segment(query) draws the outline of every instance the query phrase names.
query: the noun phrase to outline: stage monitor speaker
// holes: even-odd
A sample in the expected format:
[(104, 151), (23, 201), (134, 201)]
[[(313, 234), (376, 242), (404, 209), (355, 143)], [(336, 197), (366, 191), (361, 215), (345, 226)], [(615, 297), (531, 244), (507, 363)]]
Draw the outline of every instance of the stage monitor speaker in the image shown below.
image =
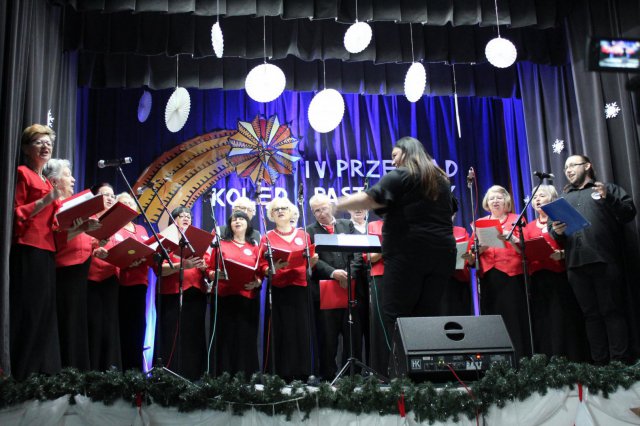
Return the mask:
[(513, 346), (501, 316), (497, 315), (478, 316), (416, 317), (398, 318), (395, 325), (389, 368), (390, 378), (406, 376), (417, 382), (426, 380), (437, 382), (457, 380), (451, 371), (452, 368), (462, 380), (476, 380), (495, 362), (506, 362), (515, 368), (516, 362)]

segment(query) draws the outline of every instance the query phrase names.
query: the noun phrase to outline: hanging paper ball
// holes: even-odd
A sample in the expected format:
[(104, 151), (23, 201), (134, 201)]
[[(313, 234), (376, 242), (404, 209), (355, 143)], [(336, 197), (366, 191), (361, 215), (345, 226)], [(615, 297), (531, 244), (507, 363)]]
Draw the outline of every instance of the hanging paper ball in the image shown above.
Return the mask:
[(404, 84), (404, 90), (406, 98), (412, 103), (418, 101), (423, 96), (426, 85), (426, 71), (422, 63), (418, 62), (414, 62), (409, 68), (406, 74)]
[(267, 103), (279, 97), (285, 89), (286, 81), (286, 77), (280, 68), (273, 64), (265, 63), (253, 68), (246, 77), (245, 84), (245, 89), (250, 98), (258, 102)]
[(168, 130), (174, 133), (182, 129), (188, 118), (190, 110), (190, 96), (188, 92), (185, 88), (177, 87), (167, 102), (165, 110), (165, 122)]
[(324, 89), (316, 94), (309, 105), (308, 114), (308, 119), (310, 124), (313, 129), (320, 133), (326, 133), (335, 129), (341, 122), (344, 114), (345, 106), (343, 98), (339, 92), (334, 89)]
[(219, 22), (216, 22), (212, 27), (211, 31), (211, 35), (212, 45), (216, 57), (221, 58), (223, 57), (224, 43), (223, 34)]
[(501, 37), (497, 37), (488, 42), (485, 48), (485, 54), (489, 62), (496, 67), (501, 68), (505, 68), (511, 66), (515, 61), (517, 57), (517, 51), (515, 45), (510, 41)]
[(356, 22), (349, 27), (344, 36), (344, 45), (347, 51), (351, 53), (358, 53), (366, 49), (370, 42), (372, 37), (372, 30), (369, 24), (365, 22)]

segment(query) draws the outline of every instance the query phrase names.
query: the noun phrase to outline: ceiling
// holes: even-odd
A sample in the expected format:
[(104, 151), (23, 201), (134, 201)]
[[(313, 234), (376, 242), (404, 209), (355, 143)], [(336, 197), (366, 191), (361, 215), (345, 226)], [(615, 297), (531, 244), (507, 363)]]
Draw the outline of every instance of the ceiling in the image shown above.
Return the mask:
[[(484, 53), (485, 44), (497, 35), (495, 4), (493, 0), (362, 0), (357, 2), (358, 21), (367, 21), (373, 29), (372, 43), (359, 54), (348, 54), (343, 45), (344, 32), (356, 19), (356, 1), (324, 0), (163, 0), (53, 0), (64, 8), (65, 49), (79, 52), (79, 85), (93, 88), (114, 87), (147, 87), (158, 89), (180, 86), (204, 89), (243, 89), (245, 76), (252, 68), (266, 60), (279, 66), (286, 73), (288, 90), (311, 91), (322, 89), (325, 85), (346, 93), (393, 94), (403, 93), (404, 74), (413, 61), (422, 61), (427, 69), (427, 95), (448, 95), (454, 91), (454, 71), (451, 65), (455, 64), (456, 91), (463, 96), (494, 96), (509, 97), (517, 94), (517, 66), (501, 70), (487, 63)], [(551, 65), (565, 65), (568, 56), (562, 23), (572, 7), (573, 1), (531, 0), (498, 1), (500, 35), (511, 40), (518, 48), (518, 60)], [(224, 34), (224, 58), (215, 57), (211, 43), (211, 26), (218, 20)]]

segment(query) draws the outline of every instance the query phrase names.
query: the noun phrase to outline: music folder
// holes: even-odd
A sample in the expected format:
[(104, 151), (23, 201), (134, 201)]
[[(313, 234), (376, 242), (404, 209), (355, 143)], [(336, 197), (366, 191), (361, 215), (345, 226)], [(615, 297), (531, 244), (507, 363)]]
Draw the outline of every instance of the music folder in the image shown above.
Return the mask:
[(251, 266), (231, 259), (224, 259), (225, 269), (228, 275), (228, 279), (227, 281), (238, 287), (239, 290), (244, 290), (244, 285), (250, 282), (255, 281), (256, 277), (256, 270), (258, 265), (257, 263)]
[(477, 235), (480, 246), (499, 248), (507, 248), (507, 243), (497, 237), (503, 233), (503, 229), (501, 223), (498, 219), (480, 219), (475, 222), (475, 231)]
[(557, 221), (565, 223), (567, 226), (565, 232), (566, 235), (572, 235), (573, 233), (591, 225), (589, 221), (563, 198), (559, 198), (550, 203), (542, 206), (541, 209), (546, 212), (549, 217), (553, 221)]
[[(348, 290), (340, 286), (338, 281), (333, 279), (319, 281), (320, 301), (320, 310), (339, 309), (346, 309), (348, 304)], [(352, 295), (355, 295), (355, 287), (356, 283), (355, 279), (352, 279), (351, 284)]]
[[(184, 252), (183, 257), (186, 258), (193, 256), (202, 257), (208, 249), (215, 235), (211, 233), (198, 228), (190, 224), (184, 233), (195, 251), (191, 251), (188, 247), (184, 247)], [(173, 251), (175, 255), (180, 255), (179, 245), (181, 236), (176, 227), (172, 224), (160, 233), (172, 246), (170, 251)], [(168, 249), (169, 249), (163, 240), (163, 246)]]
[(144, 243), (140, 242), (132, 237), (129, 237), (113, 247), (108, 251), (108, 255), (104, 260), (109, 263), (122, 269), (127, 268), (135, 261), (144, 258), (147, 265), (152, 264), (155, 250)]
[(379, 237), (375, 235), (349, 234), (316, 234), (314, 238), (315, 248), (315, 252), (329, 252), (380, 253), (382, 250)]
[(104, 201), (104, 196), (101, 194), (94, 195), (91, 191), (87, 189), (64, 200), (56, 215), (56, 216), (60, 229), (67, 229), (73, 225), (73, 221), (78, 218), (85, 220), (98, 213), (104, 210), (105, 206)]
[[(306, 260), (304, 256), (305, 249), (304, 246), (299, 250), (290, 251), (274, 247), (272, 249), (273, 257), (274, 261), (281, 260), (289, 263), (287, 268), (294, 268), (302, 265), (306, 265)], [(315, 253), (315, 245), (311, 244), (309, 247), (309, 251), (310, 257), (313, 257)]]
[(98, 229), (86, 233), (99, 240), (104, 240), (110, 237), (132, 220), (139, 215), (137, 211), (120, 202), (117, 202), (99, 218), (99, 221), (102, 226)]
[(525, 241), (525, 252), (526, 256), (529, 261), (544, 261), (549, 260), (549, 257), (554, 253), (554, 249), (547, 241), (544, 237), (537, 237)]

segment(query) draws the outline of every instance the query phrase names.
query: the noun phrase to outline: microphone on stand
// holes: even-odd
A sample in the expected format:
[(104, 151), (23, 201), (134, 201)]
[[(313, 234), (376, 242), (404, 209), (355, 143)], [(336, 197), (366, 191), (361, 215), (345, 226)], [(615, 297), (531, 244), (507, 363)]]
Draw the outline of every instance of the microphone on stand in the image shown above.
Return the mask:
[(553, 179), (556, 177), (551, 173), (538, 171), (534, 171), (533, 174), (535, 176), (541, 179)]
[(125, 164), (129, 164), (133, 162), (131, 157), (125, 157), (123, 158), (108, 160), (100, 160), (98, 163), (98, 168), (113, 167), (117, 167)]
[(467, 180), (467, 186), (470, 190), (471, 189), (473, 182), (475, 178), (475, 172), (473, 168), (474, 167), (470, 167), (468, 172), (466, 180)]
[(302, 206), (304, 198), (304, 196), (303, 183), (301, 182), (299, 183), (298, 196), (298, 203)]
[(364, 179), (364, 186), (363, 190), (366, 191), (369, 187), (369, 175), (366, 175)]

